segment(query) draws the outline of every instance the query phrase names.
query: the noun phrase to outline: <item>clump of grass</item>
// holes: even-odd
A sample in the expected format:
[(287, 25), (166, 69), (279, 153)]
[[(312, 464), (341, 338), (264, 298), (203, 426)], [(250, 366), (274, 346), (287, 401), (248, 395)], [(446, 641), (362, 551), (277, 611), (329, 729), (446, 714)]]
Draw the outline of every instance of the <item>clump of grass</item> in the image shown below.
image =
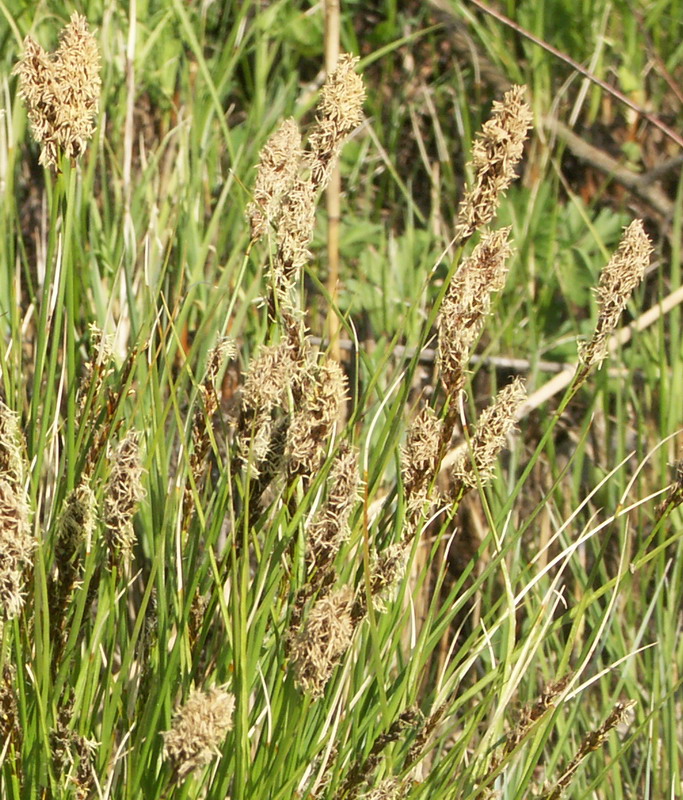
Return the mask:
[[(447, 269), (429, 272), (422, 295), (403, 298), (421, 331), (399, 357), (361, 352), (348, 362), (333, 359), (316, 331), (321, 269), (315, 241), (317, 206), (351, 136), (362, 153), (373, 144), (362, 133), (366, 93), (357, 58), (344, 54), (323, 84), (307, 136), (286, 107), (259, 154), (225, 122), (220, 83), (209, 82), (209, 52), (195, 37), (189, 10), (173, 8), (198, 68), (195, 114), (181, 118), (154, 155), (136, 137), (134, 108), (127, 107), (120, 153), (115, 136), (90, 164), (85, 143), (93, 136), (100, 86), (98, 48), (83, 19), (75, 14), (52, 57), (29, 37), (17, 74), (49, 187), (44, 282), (6, 321), (12, 344), (0, 347), (0, 368), (7, 405), (0, 405), (0, 580), (3, 590), (0, 709), (2, 795), (17, 800), (30, 793), (113, 797), (274, 797), (359, 798), (520, 796), (558, 798), (576, 784), (608, 798), (612, 768), (636, 786), (625, 744), (608, 766), (598, 752), (623, 721), (638, 687), (631, 675), (651, 616), (635, 635), (609, 635), (630, 579), (650, 599), (678, 585), (664, 554), (680, 537), (664, 530), (681, 499), (680, 474), (636, 543), (629, 527), (652, 499), (609, 501), (610, 476), (562, 522), (554, 499), (579, 458), (559, 467), (557, 429), (591, 380), (610, 378), (594, 369), (612, 352), (611, 338), (651, 259), (652, 247), (640, 220), (631, 223), (600, 277), (596, 331), (579, 348), (573, 381), (555, 408), (526, 425), (527, 381), (501, 371), (484, 382), (473, 357), (501, 323), (500, 301), (524, 228), (506, 206), (532, 124), (523, 86), (509, 89), (473, 141), (473, 182), (464, 192), (448, 238), (457, 245)], [(598, 700), (605, 721), (573, 749), (575, 725)], [(244, 217), (231, 180), (249, 183), (246, 152), (258, 166)], [(231, 177), (216, 199), (208, 176), (228, 150)], [(459, 573), (466, 525), (479, 524), (481, 545)], [(262, 58), (232, 38), (222, 69)], [(531, 478), (548, 464), (551, 488), (539, 496)], [(151, 196), (163, 221), (135, 218)], [(606, 522), (587, 504), (603, 488)], [(434, 373), (418, 381), (427, 350), (434, 356)], [(197, 158), (216, 156), (196, 185)], [(613, 572), (604, 565), (616, 540), (621, 548)], [(128, 60), (128, 88), (133, 99), (137, 61)], [(351, 312), (339, 321), (352, 337), (357, 321)], [(580, 447), (589, 436), (591, 413), (582, 422)], [(512, 225), (492, 227), (501, 208)], [(233, 226), (226, 241), (219, 232), (224, 217)]]

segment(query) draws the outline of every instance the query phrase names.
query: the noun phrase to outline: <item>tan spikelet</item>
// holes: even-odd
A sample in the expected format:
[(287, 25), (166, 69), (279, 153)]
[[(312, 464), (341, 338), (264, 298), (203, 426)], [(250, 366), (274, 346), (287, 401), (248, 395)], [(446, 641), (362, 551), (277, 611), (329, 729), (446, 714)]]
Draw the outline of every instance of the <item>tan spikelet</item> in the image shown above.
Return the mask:
[(69, 23), (60, 35), (60, 46), (54, 54), (49, 54), (29, 36), (24, 43), (24, 55), (13, 71), (19, 76), (19, 92), (26, 102), (33, 135), (42, 147), (39, 162), (45, 166), (56, 168), (62, 153), (73, 160), (81, 155), (93, 134), (98, 111), (101, 83), (99, 72), (99, 53), (94, 36), (89, 32), (86, 19), (74, 12)]
[(532, 122), (532, 113), (523, 98), (525, 90), (523, 86), (514, 86), (505, 94), (502, 102), (494, 102), (491, 118), (484, 124), (473, 145), (472, 164), (475, 174), (474, 183), (466, 192), (459, 209), (455, 237), (458, 242), (464, 241), (476, 230), (490, 222), (498, 209), (501, 197), (515, 177), (515, 169), (523, 154), (523, 145)]

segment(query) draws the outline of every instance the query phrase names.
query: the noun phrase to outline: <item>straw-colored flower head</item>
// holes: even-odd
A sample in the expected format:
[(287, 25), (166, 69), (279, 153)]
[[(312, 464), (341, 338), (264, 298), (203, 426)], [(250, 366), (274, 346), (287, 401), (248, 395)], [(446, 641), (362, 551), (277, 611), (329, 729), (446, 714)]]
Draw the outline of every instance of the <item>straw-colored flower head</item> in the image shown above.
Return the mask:
[(29, 519), (29, 509), (23, 492), (19, 490), (8, 481), (0, 477), (0, 616), (6, 620), (12, 619), (18, 615), (24, 603), (24, 576), (26, 569), (32, 564), (32, 558), (36, 545), (36, 540), (31, 534)]
[(405, 575), (410, 552), (410, 545), (406, 540), (389, 545), (378, 557), (372, 567), (371, 576), (371, 588), (374, 608), (381, 613), (386, 612), (386, 603)]
[(322, 88), (320, 101), (317, 111), (317, 124), (309, 138), (311, 173), (312, 182), (317, 191), (323, 189), (328, 183), (344, 140), (351, 132), (361, 124), (363, 117), (362, 108), (365, 97), (365, 90), (362, 78), (354, 71), (359, 59), (348, 54), (342, 54), (335, 69), (329, 76)]
[(310, 254), (308, 247), (313, 237), (317, 199), (317, 192), (311, 181), (297, 176), (283, 204), (277, 236), (278, 250), (273, 268), (275, 281), (285, 290), (296, 276), (299, 269), (308, 261)]
[(232, 719), (234, 707), (234, 696), (220, 688), (214, 688), (207, 691), (193, 690), (187, 701), (174, 715), (171, 730), (164, 733), (164, 756), (171, 764), (179, 781), (195, 770), (205, 766), (215, 757), (221, 756), (219, 748), (232, 726)]
[(502, 102), (494, 102), (492, 116), (483, 126), (473, 145), (472, 164), (475, 174), (474, 183), (466, 192), (460, 205), (456, 227), (456, 240), (462, 241), (470, 236), (476, 230), (492, 220), (496, 212), (502, 195), (515, 177), (515, 169), (523, 154), (523, 146), (533, 119), (530, 109), (523, 99), (525, 90), (523, 86), (514, 86), (505, 94)]
[(303, 154), (299, 129), (293, 118), (287, 118), (267, 141), (260, 153), (258, 169), (253, 191), (253, 201), (247, 206), (247, 215), (250, 222), (252, 240), (258, 240), (265, 234), (269, 225), (278, 221), (282, 208), (282, 199), (291, 189), (298, 171)]
[(22, 451), (23, 437), (20, 427), (18, 415), (0, 400), (0, 476), (9, 482), (11, 486), (18, 490), (23, 487), (26, 479), (27, 465)]
[(498, 291), (503, 287), (507, 270), (506, 263), (511, 251), (508, 239), (511, 228), (507, 227), (484, 235), (469, 257), (460, 266), (449, 287), (441, 308), (438, 321), (439, 338), (438, 357), (441, 380), (447, 393), (456, 394), (464, 385), (471, 350), (481, 332), (486, 317), (490, 311), (492, 293)]
[(361, 800), (400, 800), (405, 796), (408, 789), (404, 782), (394, 777), (390, 777), (382, 780), (378, 785), (361, 795)]
[(320, 564), (333, 559), (341, 546), (348, 538), (350, 533), (348, 519), (359, 497), (360, 479), (358, 464), (358, 451), (344, 441), (340, 447), (340, 452), (332, 468), (327, 482), (329, 487), (328, 496), (323, 506), (307, 530), (307, 537), (316, 562)]
[(428, 498), (429, 489), (438, 468), (441, 435), (443, 425), (431, 407), (424, 406), (415, 417), (408, 431), (406, 443), (401, 452), (402, 472), (409, 511), (421, 511)]
[(263, 347), (256, 358), (251, 361), (244, 381), (238, 447), (240, 458), (248, 467), (255, 478), (259, 473), (259, 465), (267, 456), (270, 450), (273, 431), (273, 423), (272, 412), (275, 407), (284, 405), (297, 367), (297, 363), (292, 349), (286, 341), (276, 345)]
[(608, 339), (617, 326), (619, 318), (634, 290), (642, 280), (653, 250), (651, 242), (644, 230), (642, 220), (634, 220), (625, 230), (617, 250), (602, 271), (597, 291), (599, 309), (597, 325), (592, 338), (588, 343), (579, 343), (579, 357), (584, 366), (588, 368), (601, 363), (608, 353)]
[(302, 168), (283, 200), (277, 228), (278, 249), (273, 265), (273, 281), (280, 295), (284, 294), (298, 276), (298, 272), (311, 256), (308, 249), (313, 236), (316, 204), (320, 193), (327, 185), (345, 139), (362, 122), (362, 106), (365, 94), (362, 78), (353, 71), (358, 59), (344, 53), (339, 59), (337, 67), (330, 75), (321, 90), (321, 97), (316, 116), (316, 124), (309, 137), (307, 150), (296, 164)]
[(130, 559), (135, 540), (133, 525), (133, 519), (139, 504), (145, 493), (141, 480), (142, 470), (138, 443), (139, 435), (134, 431), (129, 431), (119, 445), (110, 455), (111, 471), (105, 489), (104, 513), (106, 525), (105, 540), (114, 559), (122, 558), (125, 562)]
[(498, 455), (505, 445), (507, 437), (514, 427), (519, 409), (526, 397), (524, 385), (520, 379), (515, 379), (500, 391), (491, 405), (483, 411), (467, 449), (454, 464), (453, 475), (456, 484), (466, 488), (473, 488), (488, 481), (493, 474), (495, 463)]
[(24, 55), (13, 71), (19, 76), (19, 93), (25, 100), (34, 137), (42, 146), (40, 161), (44, 166), (57, 167), (61, 152), (73, 160), (79, 157), (93, 134), (98, 111), (101, 83), (99, 72), (99, 54), (95, 38), (89, 31), (85, 18), (74, 12), (69, 23), (60, 36), (60, 46), (54, 54), (49, 54), (29, 36), (24, 43)]
[(286, 455), (291, 474), (311, 475), (317, 470), (330, 438), (333, 427), (339, 416), (341, 407), (346, 397), (347, 381), (342, 369), (336, 361), (329, 359), (321, 365), (312, 365), (309, 374), (304, 376), (301, 402), (293, 417), (288, 431)]
[(32, 557), (37, 543), (31, 532), (29, 507), (25, 483), (27, 467), (23, 454), (22, 441), (18, 415), (0, 401), (0, 619), (8, 620), (17, 616), (23, 606), (25, 573), (32, 563)]
[(303, 629), (294, 635), (290, 652), (297, 686), (314, 699), (320, 697), (336, 665), (351, 643), (354, 628), (351, 613), (353, 601), (353, 593), (350, 587), (344, 586), (316, 602), (311, 609), (305, 621)]
[(207, 360), (206, 375), (206, 381), (211, 383), (216, 380), (221, 369), (225, 363), (235, 358), (237, 354), (237, 350), (235, 342), (231, 337), (220, 337), (216, 343), (209, 352)]

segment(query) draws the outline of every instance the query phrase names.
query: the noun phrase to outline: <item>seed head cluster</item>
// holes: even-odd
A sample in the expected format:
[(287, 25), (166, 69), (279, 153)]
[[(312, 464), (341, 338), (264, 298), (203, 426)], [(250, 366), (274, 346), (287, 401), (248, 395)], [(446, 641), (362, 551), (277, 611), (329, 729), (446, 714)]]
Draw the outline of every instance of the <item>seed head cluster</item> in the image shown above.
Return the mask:
[(247, 206), (247, 215), (250, 222), (252, 240), (258, 240), (265, 234), (270, 225), (277, 223), (282, 209), (282, 200), (289, 192), (300, 169), (300, 165), (303, 155), (300, 132), (294, 118), (285, 119), (278, 129), (268, 140), (260, 153), (260, 159), (253, 191), (253, 201)]
[(353, 593), (349, 586), (345, 586), (316, 601), (305, 620), (304, 627), (294, 634), (290, 652), (290, 656), (295, 675), (295, 682), (301, 690), (315, 699), (321, 697), (326, 685), (336, 665), (351, 643), (354, 628), (351, 613), (353, 598)]
[(97, 506), (95, 494), (87, 482), (83, 481), (68, 494), (58, 523), (55, 544), (55, 561), (58, 571), (58, 578), (52, 581), (50, 592), (51, 620), (54, 626), (58, 627), (65, 614), (69, 598), (81, 579), (85, 553), (89, 551), (94, 533), (97, 519)]
[(342, 369), (336, 361), (329, 359), (322, 364), (308, 363), (306, 372), (301, 379), (301, 401), (293, 416), (287, 435), (286, 456), (290, 473), (311, 476), (319, 467), (330, 437), (333, 427), (339, 416), (342, 405), (346, 398), (347, 382)]
[(359, 498), (360, 480), (358, 465), (358, 450), (344, 442), (340, 447), (340, 451), (331, 470), (328, 481), (329, 491), (327, 498), (322, 508), (308, 528), (307, 537), (314, 561), (319, 565), (331, 561), (349, 536), (350, 532), (348, 522), (350, 514)]
[[(316, 116), (316, 123), (309, 137), (307, 150), (301, 151), (300, 140), (291, 123), (282, 131), (282, 139), (286, 139), (286, 148), (278, 138), (277, 156), (273, 156), (272, 139), (261, 154), (261, 164), (278, 165), (269, 169), (270, 177), (263, 182), (270, 188), (255, 187), (255, 202), (269, 210), (252, 217), (252, 233), (262, 230), (264, 225), (263, 217), (277, 221), (277, 251), (273, 262), (271, 278), (281, 302), (286, 300), (301, 268), (310, 258), (309, 247), (313, 234), (317, 201), (320, 193), (327, 185), (338, 159), (341, 148), (347, 137), (362, 122), (362, 110), (365, 94), (362, 78), (355, 73), (357, 58), (344, 53), (339, 59), (337, 67), (328, 77), (321, 90), (321, 97)], [(287, 152), (291, 160), (286, 168), (282, 165)], [(276, 196), (282, 197), (281, 207), (277, 208)], [(272, 188), (277, 182), (277, 192)]]
[(361, 124), (363, 118), (362, 109), (365, 98), (365, 90), (362, 78), (354, 71), (359, 59), (348, 54), (342, 54), (337, 65), (321, 89), (321, 98), (317, 111), (317, 124), (309, 138), (309, 156), (312, 183), (316, 190), (322, 190), (328, 185), (332, 171), (337, 161), (343, 143), (349, 134)]
[(406, 443), (401, 452), (402, 471), (409, 514), (422, 512), (429, 496), (430, 486), (435, 477), (439, 461), (441, 435), (443, 424), (433, 409), (425, 405), (418, 413), (412, 422), (408, 432)]
[(268, 456), (273, 432), (273, 423), (272, 412), (275, 407), (284, 405), (298, 366), (290, 344), (286, 341), (278, 344), (263, 347), (257, 357), (253, 359), (245, 376), (242, 398), (238, 448), (242, 463), (249, 466), (251, 473), (256, 477), (259, 473), (259, 465)]
[(86, 19), (75, 12), (60, 36), (60, 46), (54, 54), (49, 54), (30, 36), (24, 40), (24, 55), (13, 71), (19, 76), (19, 92), (26, 102), (33, 136), (43, 146), (39, 161), (43, 166), (57, 168), (61, 152), (74, 161), (82, 154), (94, 131), (99, 102), (101, 83), (99, 72), (99, 53), (95, 37), (89, 32)]
[(460, 266), (449, 287), (441, 308), (438, 323), (438, 358), (441, 380), (447, 393), (453, 395), (460, 391), (465, 384), (467, 367), (471, 350), (482, 330), (491, 305), (491, 293), (499, 291), (503, 287), (507, 271), (506, 262), (510, 254), (508, 239), (510, 228), (503, 228), (494, 232), (485, 234), (470, 256)]
[(234, 696), (220, 688), (213, 688), (207, 691), (193, 690), (185, 704), (174, 715), (171, 730), (164, 733), (164, 756), (171, 764), (178, 780), (182, 780), (195, 770), (205, 766), (215, 757), (221, 756), (219, 748), (232, 726), (232, 719), (234, 707)]
[(119, 445), (110, 455), (111, 471), (105, 489), (104, 514), (106, 526), (105, 540), (113, 560), (117, 561), (121, 559), (125, 562), (130, 561), (135, 540), (133, 525), (133, 519), (140, 501), (145, 494), (141, 479), (142, 471), (139, 448), (139, 434), (134, 431), (129, 431)]
[(465, 488), (474, 488), (487, 482), (492, 476), (495, 463), (498, 455), (505, 445), (507, 436), (512, 430), (515, 424), (518, 410), (526, 397), (523, 381), (517, 378), (500, 391), (491, 405), (483, 411), (467, 449), (458, 459), (453, 466), (453, 477), (456, 484)]
[(588, 342), (579, 344), (579, 358), (583, 365), (588, 368), (598, 365), (604, 360), (608, 351), (608, 339), (617, 326), (618, 320), (632, 293), (642, 280), (646, 269), (649, 264), (653, 248), (650, 240), (644, 230), (642, 220), (635, 220), (626, 228), (616, 252), (602, 271), (597, 291), (599, 310), (597, 323), (592, 339)]
[(475, 173), (474, 184), (465, 194), (459, 209), (455, 234), (457, 241), (462, 242), (476, 230), (490, 222), (496, 213), (501, 197), (515, 177), (515, 169), (523, 154), (523, 146), (532, 122), (532, 115), (529, 107), (524, 101), (524, 86), (514, 86), (505, 94), (502, 102), (494, 101), (492, 116), (483, 126), (473, 145), (472, 164)]
[(25, 484), (27, 469), (23, 454), (22, 441), (18, 415), (0, 401), (0, 618), (7, 620), (13, 619), (19, 614), (24, 603), (25, 572), (31, 566), (36, 543), (31, 531), (29, 507)]
[(583, 761), (592, 753), (604, 745), (610, 732), (622, 723), (627, 722), (635, 705), (635, 701), (628, 701), (624, 703), (617, 703), (605, 721), (597, 730), (589, 732), (583, 740), (574, 758), (564, 770), (560, 778), (551, 790), (542, 795), (541, 800), (560, 800), (564, 795), (566, 790)]

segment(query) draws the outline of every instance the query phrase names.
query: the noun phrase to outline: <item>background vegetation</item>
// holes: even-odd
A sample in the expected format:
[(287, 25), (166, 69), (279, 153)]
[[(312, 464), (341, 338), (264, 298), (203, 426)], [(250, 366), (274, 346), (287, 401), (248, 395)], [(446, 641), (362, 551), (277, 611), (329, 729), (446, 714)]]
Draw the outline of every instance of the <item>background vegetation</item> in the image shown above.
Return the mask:
[[(2, 626), (2, 797), (288, 798), (306, 797), (517, 798), (549, 796), (588, 735), (599, 730), (619, 703), (637, 703), (578, 769), (565, 793), (570, 798), (664, 798), (682, 793), (683, 568), (680, 511), (660, 509), (679, 453), (683, 383), (680, 312), (675, 302), (615, 352), (557, 418), (560, 396), (549, 397), (526, 414), (490, 485), (435, 518), (413, 544), (408, 570), (382, 613), (371, 609), (319, 700), (308, 698), (295, 685), (285, 648), (296, 594), (305, 583), (305, 530), (324, 493), (335, 447), (313, 483), (278, 489), (255, 515), (244, 509), (251, 478), (232, 466), (231, 439), (244, 371), (273, 333), (265, 306), (267, 247), (250, 243), (245, 213), (261, 148), (284, 116), (310, 126), (323, 74), (324, 9), (298, 1), (200, 3), (181, 0), (79, 3), (101, 47), (102, 98), (96, 134), (79, 164), (56, 175), (41, 168), (12, 72), (28, 32), (50, 49), (74, 8), (71, 3), (0, 1), (0, 367), (4, 403), (19, 415), (29, 467), (26, 482), (37, 546), (20, 615)], [(519, 175), (500, 207), (495, 226), (510, 225), (514, 251), (507, 280), (473, 360), (464, 403), (470, 421), (513, 375), (524, 376), (530, 396), (576, 356), (576, 339), (589, 337), (596, 321), (593, 288), (626, 223), (643, 217), (657, 253), (622, 322), (636, 319), (681, 288), (681, 144), (558, 58), (471, 2), (431, 2), (342, 3), (341, 48), (358, 55), (367, 91), (364, 122), (342, 149), (341, 280), (336, 307), (350, 389), (343, 436), (359, 446), (364, 490), (337, 566), (342, 580), (363, 594), (373, 553), (399, 540), (404, 520), (399, 449), (417, 408), (438, 393), (433, 361), (435, 309), (458, 254), (451, 245), (473, 138), (511, 82), (526, 84), (535, 120)], [(524, 29), (566, 54), (677, 132), (682, 121), (683, 8), (678, 0), (528, 1), (494, 5)], [(107, 562), (105, 512), (100, 510), (73, 597), (55, 612), (56, 537), (66, 497), (86, 472), (102, 510), (114, 467), (113, 450), (129, 431), (139, 431), (145, 493), (134, 520), (136, 546), (128, 570)], [(211, 763), (181, 781), (163, 755), (164, 737), (191, 689), (223, 685), (236, 697), (232, 727)], [(224, 333), (234, 338), (238, 352), (217, 381), (220, 405), (210, 422), (209, 476), (205, 486), (193, 484), (193, 420), (203, 418), (207, 354)], [(304, 288), (307, 326), (327, 349), (326, 217), (322, 202)], [(93, 323), (112, 338), (113, 358), (98, 367)], [(437, 709), (440, 713), (416, 760), (412, 749)], [(534, 707), (549, 684), (566, 679), (555, 699)], [(438, 486), (448, 499), (448, 473)], [(78, 386), (89, 391), (79, 408)]]

